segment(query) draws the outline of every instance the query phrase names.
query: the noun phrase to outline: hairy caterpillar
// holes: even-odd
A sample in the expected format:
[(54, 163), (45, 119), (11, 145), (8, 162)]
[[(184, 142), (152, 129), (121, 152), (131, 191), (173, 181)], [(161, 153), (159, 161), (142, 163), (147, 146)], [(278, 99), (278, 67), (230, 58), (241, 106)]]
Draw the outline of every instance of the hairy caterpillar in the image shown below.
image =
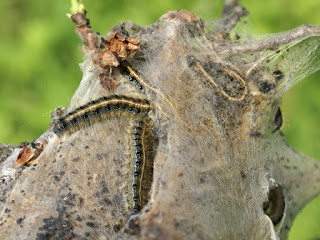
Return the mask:
[(124, 112), (134, 115), (137, 114), (146, 114), (150, 109), (150, 103), (146, 100), (136, 99), (124, 96), (112, 95), (107, 97), (102, 97), (96, 100), (88, 102), (88, 103), (78, 108), (59, 119), (53, 128), (53, 132), (59, 135), (65, 132), (71, 131), (71, 132), (85, 126), (93, 124), (95, 122), (103, 121), (107, 117), (116, 114), (120, 114)]

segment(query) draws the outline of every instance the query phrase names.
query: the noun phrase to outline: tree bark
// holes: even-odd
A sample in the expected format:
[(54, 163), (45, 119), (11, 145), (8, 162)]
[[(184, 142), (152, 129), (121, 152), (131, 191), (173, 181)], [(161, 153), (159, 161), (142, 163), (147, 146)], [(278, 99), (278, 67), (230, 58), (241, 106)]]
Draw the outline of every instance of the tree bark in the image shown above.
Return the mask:
[(115, 26), (108, 35), (106, 40), (91, 29), (83, 6), (75, 7), (71, 17), (84, 44), (85, 60), (82, 64), (83, 78), (67, 109), (57, 109), (52, 116), (52, 122), (45, 133), (29, 145), (21, 147), (1, 146), (1, 171), (0, 232), (3, 239), (237, 239), (286, 239), (293, 220), (304, 205), (320, 193), (320, 164), (298, 153), (285, 142), (281, 129), (282, 119), (279, 107), (283, 95), (296, 83), (319, 68), (320, 26), (304, 25), (297, 29), (262, 39), (238, 33), (235, 28), (248, 13), (236, 0), (226, 0), (221, 19), (213, 23), (204, 21), (191, 13), (182, 10), (165, 13), (155, 24), (144, 27), (128, 22)]

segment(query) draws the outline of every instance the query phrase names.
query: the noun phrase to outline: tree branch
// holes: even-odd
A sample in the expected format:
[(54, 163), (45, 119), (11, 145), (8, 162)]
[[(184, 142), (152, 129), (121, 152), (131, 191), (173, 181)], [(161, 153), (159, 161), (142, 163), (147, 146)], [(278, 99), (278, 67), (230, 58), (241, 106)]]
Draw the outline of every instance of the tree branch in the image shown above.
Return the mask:
[(249, 52), (253, 52), (265, 50), (275, 50), (281, 45), (290, 43), (308, 38), (314, 36), (320, 36), (320, 25), (313, 26), (305, 24), (297, 28), (287, 32), (282, 33), (273, 37), (263, 40), (255, 42), (251, 42), (238, 44), (231, 44), (220, 46), (216, 49), (220, 52), (224, 54), (223, 55), (227, 57), (235, 55), (244, 54)]
[(217, 25), (219, 29), (227, 33), (229, 33), (235, 26), (237, 24), (241, 17), (249, 15), (248, 14), (248, 12), (243, 6), (239, 5), (239, 1), (237, 0), (226, 0), (225, 3), (223, 11), (221, 17), (221, 19)]
[(76, 27), (76, 31), (84, 43), (87, 45), (90, 50), (95, 50), (100, 48), (101, 40), (99, 36), (91, 29), (89, 19), (86, 18), (86, 13), (85, 11), (83, 12), (78, 12), (71, 15), (71, 20), (75, 23)]
[(223, 12), (221, 16), (222, 18), (227, 16), (231, 15), (234, 8), (239, 5), (239, 0), (225, 0), (225, 2)]

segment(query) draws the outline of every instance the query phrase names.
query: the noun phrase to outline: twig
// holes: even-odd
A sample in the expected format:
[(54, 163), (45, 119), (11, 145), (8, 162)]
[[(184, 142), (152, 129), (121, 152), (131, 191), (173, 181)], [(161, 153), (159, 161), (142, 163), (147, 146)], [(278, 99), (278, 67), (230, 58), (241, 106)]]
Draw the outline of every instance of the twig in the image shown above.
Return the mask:
[(232, 45), (230, 44), (218, 47), (218, 50), (223, 53), (224, 57), (229, 57), (229, 56), (241, 54), (263, 50), (275, 50), (281, 45), (293, 42), (294, 41), (302, 40), (314, 36), (320, 36), (320, 25), (313, 26), (305, 24), (297, 28), (292, 30), (270, 38), (264, 40), (253, 42), (237, 44)]
[(229, 33), (235, 26), (240, 19), (241, 17), (249, 15), (248, 14), (248, 12), (243, 6), (239, 5), (238, 0), (225, 0), (224, 9), (222, 13), (220, 23), (219, 21), (218, 27), (219, 29), (225, 31), (223, 32)]
[(221, 16), (222, 18), (227, 16), (231, 15), (232, 11), (235, 7), (239, 5), (238, 0), (225, 0), (225, 2), (223, 12)]
[(100, 37), (91, 29), (89, 24), (90, 24), (89, 20), (86, 17), (86, 12), (82, 12), (84, 13), (76, 13), (71, 15), (72, 22), (73, 21), (76, 25), (76, 31), (81, 38), (83, 42), (87, 45), (90, 50), (99, 49), (101, 44)]
[(102, 40), (100, 36), (91, 29), (90, 23), (89, 19), (86, 18), (86, 11), (84, 6), (81, 2), (81, 0), (71, 0), (71, 14), (67, 14), (68, 17), (72, 19), (76, 26), (76, 31), (82, 40), (88, 47), (91, 50), (95, 50), (99, 49), (102, 43)]

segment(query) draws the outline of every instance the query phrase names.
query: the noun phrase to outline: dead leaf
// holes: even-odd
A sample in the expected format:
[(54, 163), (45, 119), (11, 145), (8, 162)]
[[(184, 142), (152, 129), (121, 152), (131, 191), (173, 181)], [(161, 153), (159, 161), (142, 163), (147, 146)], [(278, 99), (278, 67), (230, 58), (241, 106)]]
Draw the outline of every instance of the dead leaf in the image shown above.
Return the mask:
[(24, 164), (31, 160), (35, 154), (33, 150), (31, 150), (28, 146), (24, 146), (26, 147), (23, 147), (19, 154), (17, 158), (17, 162), (20, 164)]
[(120, 65), (119, 60), (124, 60), (128, 57), (134, 55), (140, 48), (140, 40), (135, 38), (129, 37), (125, 35), (118, 32), (116, 32), (112, 34), (110, 38), (105, 41), (105, 44), (107, 48), (103, 51), (101, 53), (101, 62), (104, 68), (106, 66), (111, 66), (116, 67)]

